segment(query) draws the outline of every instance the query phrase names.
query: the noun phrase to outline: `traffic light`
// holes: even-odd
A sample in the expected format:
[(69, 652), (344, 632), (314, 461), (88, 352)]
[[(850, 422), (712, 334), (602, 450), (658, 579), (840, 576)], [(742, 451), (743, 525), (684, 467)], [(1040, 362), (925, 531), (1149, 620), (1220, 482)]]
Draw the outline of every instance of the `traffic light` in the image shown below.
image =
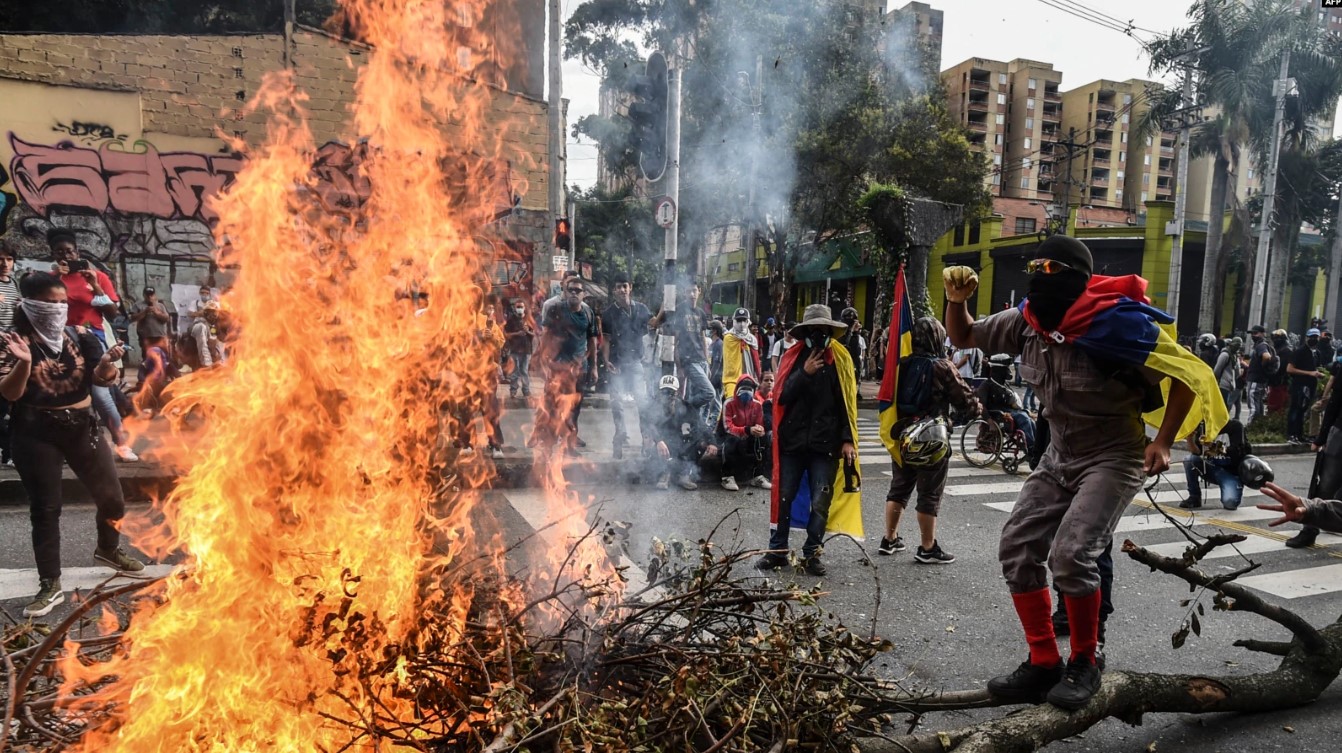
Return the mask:
[(666, 170), (667, 156), (667, 129), (669, 92), (667, 63), (662, 53), (653, 53), (648, 59), (644, 75), (632, 76), (630, 80), (630, 92), (635, 100), (628, 106), (628, 117), (631, 122), (633, 144), (639, 155), (639, 168), (648, 181), (658, 181)]
[(554, 246), (558, 249), (569, 252), (572, 248), (572, 238), (570, 224), (568, 218), (559, 218), (555, 220)]

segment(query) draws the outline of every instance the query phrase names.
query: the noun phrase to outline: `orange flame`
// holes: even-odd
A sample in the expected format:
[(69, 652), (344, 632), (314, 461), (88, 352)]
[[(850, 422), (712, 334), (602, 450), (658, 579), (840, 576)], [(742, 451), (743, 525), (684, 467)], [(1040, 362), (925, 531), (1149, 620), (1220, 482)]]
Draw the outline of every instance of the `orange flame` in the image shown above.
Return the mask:
[[(186, 551), (189, 574), (166, 582), (161, 606), (144, 608), (127, 629), (127, 656), (92, 667), (66, 662), (66, 683), (81, 685), (114, 674), (118, 682), (98, 697), (116, 702), (117, 724), (87, 736), (84, 749), (104, 751), (302, 751), (384, 747), (328, 720), (412, 715), (404, 663), (432, 623), (437, 637), (461, 633), (474, 591), (469, 580), (440, 582), (461, 554), (481, 545), (468, 517), (493, 471), (480, 460), (454, 468), (456, 492), (442, 495), (440, 437), (456, 435), (460, 413), (443, 407), (476, 405), (495, 384), (496, 353), (479, 341), (481, 263), (474, 238), (494, 208), (479, 186), (502, 156), (509, 131), (528, 128), (495, 108), (492, 61), (509, 57), (483, 29), (488, 0), (344, 0), (346, 21), (374, 49), (359, 77), (351, 119), (370, 193), (361, 209), (338, 215), (323, 207), (311, 166), (316, 144), (306, 122), (305, 97), (285, 74), (271, 74), (252, 105), (271, 112), (266, 146), (253, 152), (233, 188), (217, 200), (222, 262), (239, 266), (236, 284), (224, 301), (239, 330), (227, 366), (196, 375), (176, 385), (176, 407), (197, 407), (207, 418), (201, 439), (179, 459), (190, 469), (162, 506), (164, 527), (134, 534), (138, 546), (152, 554)], [(403, 292), (428, 294), (428, 310), (415, 312)]]

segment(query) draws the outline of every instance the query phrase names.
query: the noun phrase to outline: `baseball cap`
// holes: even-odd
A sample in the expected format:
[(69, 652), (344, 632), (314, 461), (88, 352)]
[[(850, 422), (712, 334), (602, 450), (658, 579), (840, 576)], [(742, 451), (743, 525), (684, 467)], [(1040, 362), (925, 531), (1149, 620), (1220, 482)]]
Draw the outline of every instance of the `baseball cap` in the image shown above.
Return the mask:
[(748, 309), (742, 307), (736, 309), (733, 316), (733, 320), (750, 320), (750, 313)]
[(1320, 336), (1321, 333), (1319, 329), (1315, 328), (1309, 328), (1306, 333), (1306, 337), (1316, 336)]
[(1265, 327), (1260, 324), (1256, 325), (1253, 325), (1250, 330), (1251, 333), (1265, 333), (1266, 331)]

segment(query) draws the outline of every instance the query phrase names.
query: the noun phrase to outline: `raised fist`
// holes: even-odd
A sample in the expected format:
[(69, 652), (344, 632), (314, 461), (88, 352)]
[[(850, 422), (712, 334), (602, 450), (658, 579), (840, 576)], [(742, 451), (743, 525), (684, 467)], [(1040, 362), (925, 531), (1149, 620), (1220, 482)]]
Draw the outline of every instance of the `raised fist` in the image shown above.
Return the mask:
[(967, 266), (958, 265), (945, 268), (943, 272), (943, 279), (947, 301), (954, 303), (963, 303), (974, 294), (978, 285), (978, 277), (975, 271)]

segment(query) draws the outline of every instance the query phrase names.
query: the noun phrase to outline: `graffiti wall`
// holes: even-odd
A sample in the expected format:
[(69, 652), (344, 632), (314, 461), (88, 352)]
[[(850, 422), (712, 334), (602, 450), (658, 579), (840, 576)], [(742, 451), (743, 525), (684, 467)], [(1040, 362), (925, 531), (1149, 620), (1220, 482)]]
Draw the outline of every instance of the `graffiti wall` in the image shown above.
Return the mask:
[[(22, 258), (35, 259), (47, 256), (46, 233), (54, 227), (76, 231), (81, 251), (113, 268), (126, 268), (126, 260), (156, 259), (194, 270), (208, 264), (215, 245), (214, 229), (217, 219), (210, 199), (230, 186), (245, 163), (239, 155), (227, 152), (222, 141), (143, 132), (140, 94), (133, 92), (114, 92), (0, 79), (0, 101), (8, 102), (0, 129), (0, 229)], [(320, 147), (312, 160), (316, 194), (326, 212), (339, 213), (359, 209), (372, 191), (360, 165), (372, 146), (331, 142)], [(443, 165), (454, 195), (493, 193), (496, 212), (486, 220), (507, 236), (504, 221), (519, 203), (526, 186), (518, 185), (507, 162), (466, 169), (466, 160), (449, 160)], [(486, 247), (501, 249), (507, 288), (530, 283), (531, 268), (528, 243), (525, 269), (519, 269), (521, 248), (501, 240)]]

